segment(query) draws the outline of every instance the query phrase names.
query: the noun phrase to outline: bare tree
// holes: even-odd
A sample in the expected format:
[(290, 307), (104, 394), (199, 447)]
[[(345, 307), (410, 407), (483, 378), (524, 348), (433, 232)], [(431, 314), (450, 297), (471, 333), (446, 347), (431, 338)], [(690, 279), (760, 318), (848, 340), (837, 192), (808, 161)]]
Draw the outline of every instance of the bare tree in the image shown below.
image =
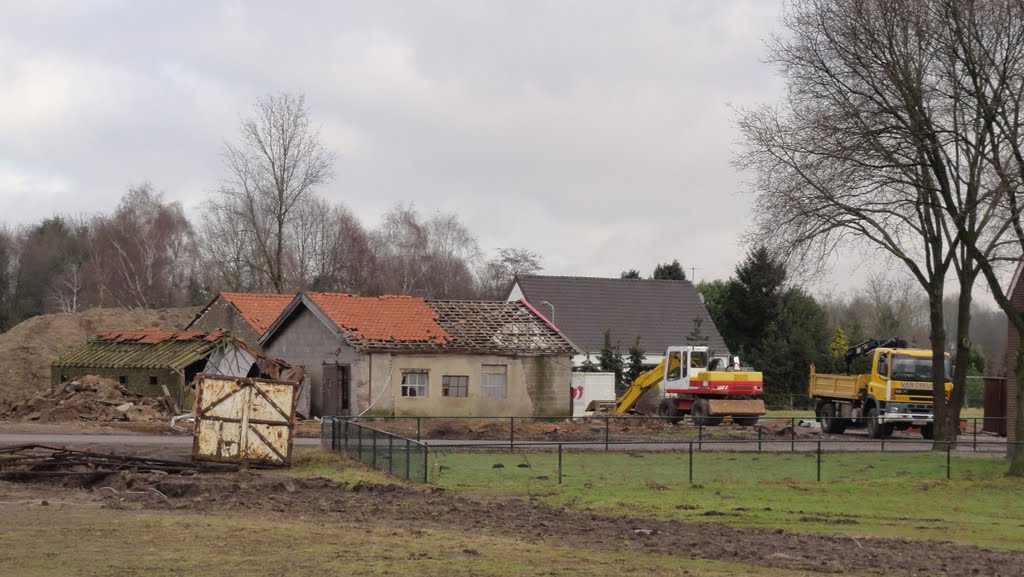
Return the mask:
[[(320, 187), (332, 180), (334, 155), (321, 144), (319, 130), (312, 126), (304, 95), (281, 93), (259, 98), (253, 109), (253, 115), (241, 121), (239, 143), (224, 143), (221, 157), (228, 174), (215, 195), (207, 204), (207, 210), (226, 222), (231, 222), (247, 236), (251, 249), (245, 256), (246, 265), (257, 273), (276, 293), (288, 290), (287, 270), (288, 228), (294, 224), (300, 204)], [(220, 240), (207, 238), (207, 243)]]
[(108, 299), (117, 306), (130, 307), (160, 307), (186, 304), (188, 300), (184, 290), (196, 252), (194, 232), (179, 202), (164, 202), (162, 193), (157, 193), (149, 182), (129, 188), (113, 215), (96, 217), (92, 223), (92, 232), (90, 264), (95, 270), (96, 281), (101, 289), (101, 300)]
[(536, 274), (543, 270), (541, 256), (529, 250), (520, 248), (502, 248), (498, 250), (497, 255), (483, 264), (478, 272), (478, 285), (481, 298), (494, 299), (501, 299), (505, 298), (515, 277), (519, 275), (527, 275)]
[(289, 269), (295, 288), (324, 291), (362, 293), (369, 284), (371, 254), (368, 235), (360, 222), (350, 210), (342, 205), (331, 205), (319, 196), (312, 196), (298, 204), (296, 222), (289, 232)]
[[(978, 107), (965, 105), (958, 51), (948, 12), (955, 5), (976, 5), (948, 0), (796, 0), (781, 21), (786, 32), (770, 43), (769, 56), (787, 82), (787, 94), (780, 106), (741, 111), (739, 118), (743, 148), (736, 165), (752, 171), (757, 221), (752, 233), (758, 242), (771, 241), (797, 261), (822, 262), (841, 249), (865, 248), (886, 253), (904, 266), (928, 294), (938, 446), (954, 441), (964, 388), (970, 345), (968, 337), (972, 291), (981, 259), (999, 249), (998, 237), (989, 232), (992, 211), (977, 211), (982, 199), (992, 195), (990, 124)], [(945, 402), (942, 359), (946, 339), (942, 306), (946, 274), (951, 268), (957, 272), (959, 291), (955, 384), (949, 403)], [(980, 241), (978, 251), (970, 249), (967, 236)]]

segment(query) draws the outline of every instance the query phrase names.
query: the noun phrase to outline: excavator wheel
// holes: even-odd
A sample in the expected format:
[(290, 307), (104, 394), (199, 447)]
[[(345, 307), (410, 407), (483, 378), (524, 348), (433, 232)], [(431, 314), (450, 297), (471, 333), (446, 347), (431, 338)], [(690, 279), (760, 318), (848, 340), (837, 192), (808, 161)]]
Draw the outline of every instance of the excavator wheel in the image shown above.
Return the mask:
[(718, 426), (722, 421), (722, 417), (713, 417), (709, 415), (709, 408), (706, 400), (700, 399), (695, 401), (691, 409), (691, 415), (694, 425), (707, 427), (708, 426)]
[(666, 398), (661, 401), (657, 409), (657, 413), (659, 417), (663, 417), (670, 423), (674, 425), (680, 422), (683, 418), (683, 413), (679, 409), (674, 401)]

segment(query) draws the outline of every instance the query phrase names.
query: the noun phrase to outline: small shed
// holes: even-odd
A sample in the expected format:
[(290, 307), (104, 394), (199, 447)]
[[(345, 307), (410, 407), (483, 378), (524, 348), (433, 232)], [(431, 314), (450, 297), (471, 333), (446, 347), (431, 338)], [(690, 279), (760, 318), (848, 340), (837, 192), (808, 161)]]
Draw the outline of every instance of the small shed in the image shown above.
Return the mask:
[(100, 333), (88, 341), (59, 357), (52, 365), (51, 381), (55, 385), (87, 375), (95, 375), (115, 380), (137, 393), (152, 396), (162, 396), (166, 391), (184, 407), (191, 394), (190, 385), (195, 377), (202, 372), (239, 377), (263, 377), (286, 380), (301, 381), (302, 374), (283, 361), (267, 357), (226, 331), (199, 332), (141, 329), (129, 331), (112, 331)]

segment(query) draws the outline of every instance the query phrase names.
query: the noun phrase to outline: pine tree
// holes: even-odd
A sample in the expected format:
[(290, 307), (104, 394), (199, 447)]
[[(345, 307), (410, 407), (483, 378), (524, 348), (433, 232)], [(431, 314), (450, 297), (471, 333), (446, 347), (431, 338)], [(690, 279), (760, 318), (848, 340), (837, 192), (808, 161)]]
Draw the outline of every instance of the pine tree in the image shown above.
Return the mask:
[(644, 372), (643, 363), (645, 356), (641, 344), (640, 336), (638, 335), (633, 346), (629, 350), (626, 374), (626, 383), (632, 383)]
[(606, 330), (604, 334), (604, 344), (599, 359), (599, 366), (602, 371), (614, 373), (616, 386), (618, 388), (622, 387), (623, 377), (623, 363), (618, 345), (612, 346), (610, 330)]
[(589, 352), (587, 352), (585, 359), (581, 365), (577, 370), (579, 372), (599, 372), (600, 368), (592, 360)]
[(670, 280), (686, 280), (686, 275), (677, 258), (670, 263), (658, 264), (653, 271), (653, 279)]

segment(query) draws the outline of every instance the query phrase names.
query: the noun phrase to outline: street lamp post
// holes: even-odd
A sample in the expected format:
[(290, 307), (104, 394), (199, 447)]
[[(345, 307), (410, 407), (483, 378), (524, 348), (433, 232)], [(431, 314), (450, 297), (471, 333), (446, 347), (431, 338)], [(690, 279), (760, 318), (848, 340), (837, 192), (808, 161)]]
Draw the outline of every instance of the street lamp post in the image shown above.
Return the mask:
[(550, 321), (554, 326), (555, 322), (555, 312), (554, 305), (551, 303), (547, 301), (540, 301), (539, 305), (540, 304), (549, 306), (551, 308), (551, 312)]

